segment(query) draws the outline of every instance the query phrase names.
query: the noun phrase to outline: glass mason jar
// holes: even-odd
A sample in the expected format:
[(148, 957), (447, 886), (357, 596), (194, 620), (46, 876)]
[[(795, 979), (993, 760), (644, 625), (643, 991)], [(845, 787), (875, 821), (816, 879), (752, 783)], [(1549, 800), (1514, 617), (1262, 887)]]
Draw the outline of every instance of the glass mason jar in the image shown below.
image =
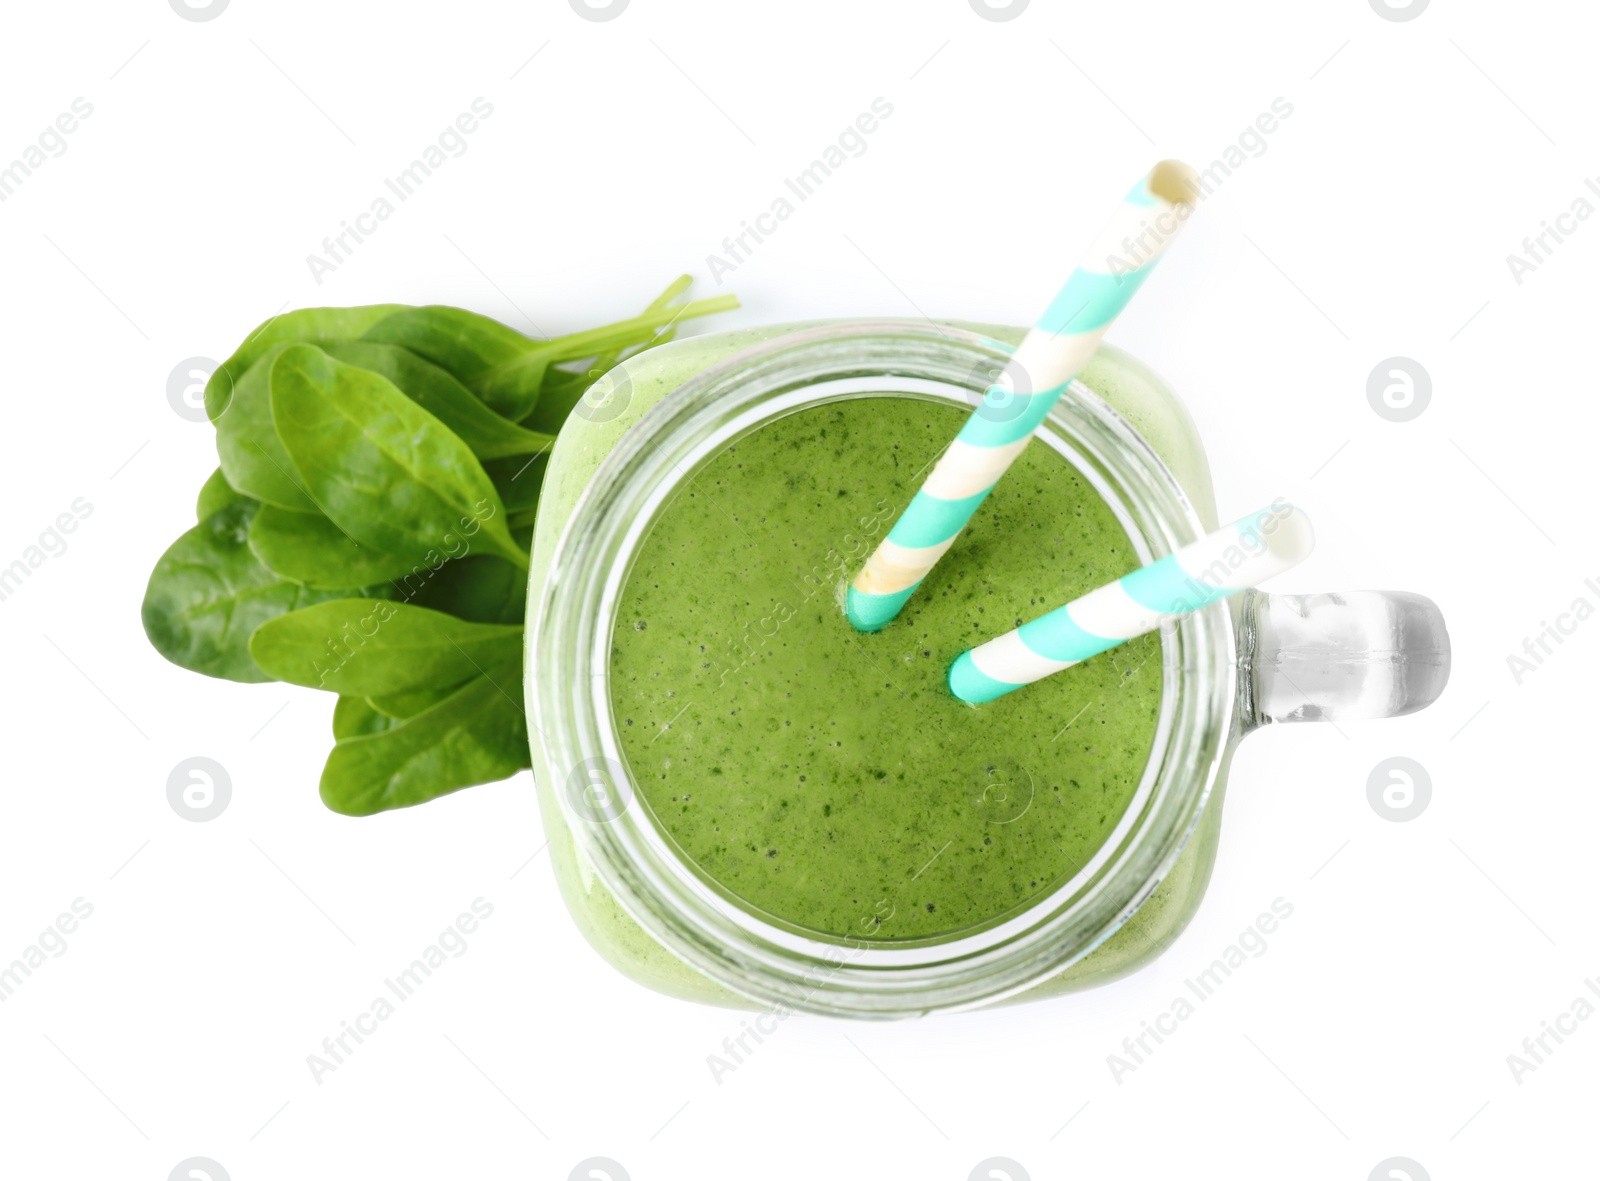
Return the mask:
[[(1147, 963), (1174, 940), (1199, 905), (1214, 864), (1227, 766), (1241, 737), (1268, 722), (1391, 716), (1418, 710), (1438, 697), (1449, 674), (1449, 642), (1437, 607), (1421, 596), (1382, 592), (1297, 596), (1246, 592), (1162, 628), (1162, 700), (1152, 749), (1132, 801), (1109, 838), (1081, 871), (1012, 914), (937, 938), (900, 942), (825, 936), (772, 922), (705, 878), (679, 853), (631, 782), (612, 716), (608, 678), (613, 626), (634, 554), (674, 491), (723, 446), (778, 416), (836, 399), (902, 395), (974, 407), (1023, 334), (1021, 329), (876, 321), (792, 325), (709, 335), (659, 346), (618, 367), (587, 393), (552, 449), (532, 552), (526, 687), (534, 772), (553, 865), (565, 900), (586, 939), (613, 965), (642, 984), (677, 997), (735, 1006), (770, 1005), (839, 1016), (894, 1017), (1040, 997), (1109, 981)], [(1146, 564), (1217, 527), (1208, 466), (1192, 420), (1162, 381), (1125, 353), (1105, 345), (1034, 436), (1076, 466), (1111, 508)]]

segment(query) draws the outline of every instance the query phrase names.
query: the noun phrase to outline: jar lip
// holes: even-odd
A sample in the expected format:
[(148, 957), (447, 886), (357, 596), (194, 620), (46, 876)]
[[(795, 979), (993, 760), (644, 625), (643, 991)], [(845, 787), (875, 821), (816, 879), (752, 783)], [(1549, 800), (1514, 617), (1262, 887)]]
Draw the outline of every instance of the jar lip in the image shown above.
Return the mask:
[[(1008, 359), (1012, 346), (970, 329), (899, 319), (820, 324), (755, 344), (692, 376), (629, 427), (582, 493), (556, 545), (530, 630), (529, 717), (544, 743), (535, 764), (548, 779), (579, 851), (623, 909), (668, 950), (726, 988), (756, 1001), (835, 1015), (895, 1016), (979, 1005), (1022, 991), (1091, 951), (1126, 921), (1170, 869), (1197, 820), (1220, 770), (1236, 698), (1232, 620), (1225, 605), (1216, 604), (1162, 629), (1162, 700), (1152, 752), (1132, 802), (1088, 866), (1017, 911), (969, 931), (909, 943), (825, 937), (759, 916), (704, 879), (675, 849), (634, 792), (610, 707), (608, 669), (612, 628), (632, 557), (673, 489), (728, 442), (783, 412), (844, 397), (901, 395), (977, 404), (996, 366)], [(1199, 537), (1204, 529), (1175, 478), (1134, 428), (1094, 392), (1076, 382), (1036, 433), (1087, 477), (1117, 515), (1144, 563)]]

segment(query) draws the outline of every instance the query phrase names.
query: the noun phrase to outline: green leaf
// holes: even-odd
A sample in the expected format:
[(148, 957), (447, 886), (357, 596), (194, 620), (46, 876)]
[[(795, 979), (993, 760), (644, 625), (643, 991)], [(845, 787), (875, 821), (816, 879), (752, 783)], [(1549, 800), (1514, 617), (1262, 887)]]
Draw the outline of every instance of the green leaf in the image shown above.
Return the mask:
[(336, 740), (378, 733), (388, 729), (393, 725), (394, 719), (376, 709), (367, 699), (356, 696), (340, 696), (335, 706), (332, 722), (332, 730)]
[(551, 367), (560, 362), (598, 357), (612, 351), (656, 342), (659, 334), (680, 320), (736, 308), (739, 304), (734, 296), (722, 296), (675, 307), (652, 307), (640, 316), (601, 327), (540, 342), (531, 350), (463, 382), (503, 416), (518, 421), (528, 420), (540, 398)]
[[(521, 423), (530, 430), (557, 434), (587, 389), (627, 356), (668, 342), (675, 336), (677, 324), (655, 330), (649, 341), (634, 348), (612, 348), (574, 370), (553, 366), (545, 372), (537, 403)], [(692, 285), (692, 277), (686, 274), (678, 277), (644, 309), (646, 315), (669, 307)]]
[(498, 673), (496, 678), (478, 676), (434, 706), (377, 734), (341, 739), (330, 754), (322, 775), (320, 789), (323, 802), (333, 811), (348, 815), (365, 815), (418, 804), (465, 787), (504, 779), (530, 765), (526, 723), (520, 701), (520, 686), (515, 678)]
[(247, 536), (252, 516), (258, 510), (252, 501), (240, 501), (224, 507), (181, 536), (158, 560), (148, 584), (141, 610), (143, 625), (152, 645), (169, 661), (202, 674), (250, 683), (274, 679), (252, 660), (247, 646), (258, 625), (291, 611), (329, 599), (394, 594), (392, 587), (314, 591), (280, 578), (260, 562), (248, 548)]
[[(450, 372), (495, 412), (511, 421), (526, 421), (541, 398), (551, 368), (559, 363), (603, 356), (614, 351), (653, 343), (679, 321), (737, 308), (737, 299), (729, 294), (673, 307), (668, 304), (688, 286), (680, 278), (640, 316), (598, 328), (542, 341), (533, 340), (489, 318), (459, 309), (439, 306), (410, 308), (383, 319), (365, 332), (364, 340), (401, 346)], [(560, 420), (552, 415), (539, 418), (539, 427), (553, 433)]]
[(646, 313), (654, 312), (673, 305), (677, 298), (687, 292), (693, 282), (693, 277), (689, 274), (682, 274), (672, 281), (645, 309)]
[(521, 626), (470, 623), (443, 613), (401, 603), (354, 600), (327, 601), (264, 623), (250, 640), (250, 652), (258, 665), (272, 676), (289, 683), (367, 697), (408, 692), (433, 686), (458, 684), (488, 668), (520, 667), (523, 646)]
[(671, 285), (640, 317), (542, 342), (460, 308), (391, 306), (306, 309), (270, 318), (220, 366), (205, 389), (222, 467), (206, 482), (196, 508), (202, 521), (172, 545), (152, 574), (141, 612), (152, 643), (170, 660), (213, 675), (260, 682), (273, 673), (340, 692), (332, 720), (336, 744), (323, 774), (323, 798), (334, 810), (361, 815), (416, 803), (529, 766), (521, 689), (528, 539), (554, 435), (593, 380), (635, 352), (663, 342), (684, 319), (738, 306), (730, 296), (673, 307), (688, 285), (687, 276)]
[[(465, 681), (392, 694), (379, 695), (369, 699), (371, 706), (393, 721), (404, 721), (425, 711), (456, 692), (464, 685)], [(504, 667), (509, 670), (509, 664)]]
[(355, 339), (389, 316), (408, 310), (408, 305), (383, 304), (343, 308), (319, 308), (301, 309), (273, 316), (257, 327), (235, 351), (213, 374), (205, 389), (205, 402), (209, 416), (215, 423), (221, 415), (239, 381), (257, 361), (276, 345), (288, 343), (322, 343)]
[(250, 498), (232, 488), (227, 482), (224, 474), (219, 466), (207, 479), (198, 494), (196, 506), (196, 521), (203, 521), (214, 513), (231, 504), (252, 501)]
[(501, 498), (503, 505), (508, 513), (522, 512), (536, 507), (549, 460), (549, 451), (529, 458), (521, 457), (488, 461), (483, 466)]
[(498, 554), (527, 569), (529, 556), (510, 535), (501, 499), (476, 458), (459, 438), (382, 376), (335, 360), (314, 346), (296, 345), (285, 349), (273, 362), (270, 380), (273, 415), (279, 434), (311, 496), (346, 535), (371, 548), (424, 562), (429, 553), (474, 549)]
[(613, 354), (609, 354), (576, 371), (552, 367), (547, 370), (537, 402), (521, 424), (533, 431), (557, 433), (590, 387), (615, 365), (606, 363)]
[[(476, 383), (488, 374), (516, 362), (537, 348), (540, 343), (494, 320), (463, 309), (434, 305), (407, 309), (371, 326), (361, 337), (366, 341), (402, 347), (451, 373), (460, 383), (477, 392)], [(509, 419), (519, 418), (519, 403), (513, 400), (482, 398), (487, 407)], [(537, 396), (537, 385), (533, 387), (528, 404)]]
[[(250, 528), (248, 543), (258, 559), (282, 577), (318, 589), (330, 589), (398, 580), (420, 567), (408, 556), (381, 552), (347, 537), (331, 520), (320, 514), (297, 513), (268, 505), (258, 511)], [(448, 555), (439, 555), (436, 563), (443, 563)]]
[[(528, 580), (528, 574), (500, 558), (489, 556), (469, 556), (445, 564), (419, 585), (415, 594), (401, 596), (409, 603), (447, 613), (472, 622), (487, 623), (520, 624), (524, 620)], [(405, 579), (400, 584), (403, 593), (413, 580)]]
[(398, 346), (359, 341), (325, 344), (322, 349), (336, 359), (382, 375), (461, 438), (479, 459), (535, 454), (551, 447), (554, 436), (525, 429), (495, 413), (445, 370)]
[(231, 396), (213, 416), (218, 454), (225, 477), (232, 487), (264, 503), (303, 513), (319, 512), (316, 502), (309, 496), (275, 428), (269, 390), (270, 375), (275, 359), (292, 345), (278, 344), (269, 347), (231, 389)]

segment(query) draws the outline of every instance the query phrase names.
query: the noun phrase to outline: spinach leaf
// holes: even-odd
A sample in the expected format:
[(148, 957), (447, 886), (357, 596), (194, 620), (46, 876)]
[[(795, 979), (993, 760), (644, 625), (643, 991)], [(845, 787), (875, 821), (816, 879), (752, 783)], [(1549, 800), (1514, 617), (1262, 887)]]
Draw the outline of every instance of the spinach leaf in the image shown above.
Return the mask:
[(318, 513), (318, 507), (308, 494), (275, 428), (270, 400), (270, 372), (275, 359), (291, 345), (279, 344), (269, 347), (257, 363), (245, 373), (231, 391), (230, 399), (213, 419), (216, 429), (216, 445), (223, 473), (231, 486), (259, 501), (302, 513)]
[[(537, 403), (521, 423), (530, 430), (556, 434), (588, 388), (626, 357), (648, 348), (666, 343), (675, 337), (677, 325), (672, 323), (655, 330), (648, 341), (635, 347), (613, 348), (575, 369), (552, 366), (545, 373)], [(692, 285), (692, 277), (686, 274), (678, 277), (644, 310), (647, 315), (669, 307)]]
[(481, 459), (533, 454), (546, 450), (554, 442), (553, 435), (527, 430), (495, 413), (447, 371), (398, 346), (360, 341), (323, 344), (323, 350), (338, 360), (382, 375), (456, 434)]
[[(376, 323), (362, 335), (364, 340), (401, 346), (450, 372), (495, 412), (512, 421), (526, 421), (542, 397), (542, 392), (557, 363), (603, 356), (615, 350), (655, 343), (659, 335), (681, 320), (737, 308), (737, 299), (730, 295), (674, 306), (669, 303), (687, 286), (680, 278), (640, 316), (588, 331), (536, 341), (490, 319), (460, 309), (434, 306), (405, 309)], [(539, 418), (541, 428), (559, 428), (560, 418), (553, 414)], [(563, 386), (570, 381), (570, 373), (560, 379)]]
[(377, 710), (367, 699), (357, 696), (341, 696), (337, 699), (332, 720), (332, 731), (336, 740), (370, 734), (380, 733), (393, 725), (394, 719)]
[(681, 319), (714, 313), (738, 307), (736, 298), (727, 295), (673, 307), (655, 307), (634, 318), (599, 328), (541, 341), (532, 349), (464, 382), (503, 416), (519, 421), (528, 420), (540, 399), (546, 382), (556, 363), (600, 356), (614, 350), (655, 343), (659, 332)]
[(256, 504), (240, 500), (221, 509), (181, 536), (159, 559), (151, 575), (141, 609), (142, 624), (151, 643), (168, 661), (199, 673), (249, 683), (274, 679), (254, 662), (248, 650), (249, 639), (257, 627), (268, 620), (327, 599), (394, 594), (391, 586), (317, 592), (280, 578), (256, 559), (246, 541)]
[(400, 603), (354, 599), (325, 602), (268, 621), (258, 628), (250, 641), (250, 652), (257, 664), (271, 676), (290, 683), (368, 698), (460, 683), (490, 667), (521, 666), (522, 627), (471, 623), (440, 612)]
[(504, 779), (531, 765), (518, 677), (503, 670), (492, 670), (493, 675), (478, 676), (433, 706), (378, 733), (339, 740), (330, 754), (321, 777), (320, 794), (329, 809), (347, 815), (367, 815), (394, 808), (412, 806), (468, 786)]
[(272, 363), (270, 382), (272, 411), (279, 435), (313, 499), (346, 535), (373, 549), (422, 562), (430, 552), (480, 547), (528, 568), (527, 552), (512, 539), (498, 493), (471, 451), (435, 417), (410, 400), (383, 376), (336, 361), (314, 346), (296, 345), (286, 348)]
[[(289, 511), (267, 504), (258, 511), (250, 527), (248, 542), (257, 558), (281, 577), (318, 589), (332, 589), (397, 580), (412, 572), (419, 565), (407, 556), (381, 552), (353, 540), (326, 516)], [(434, 555), (434, 566), (444, 563), (449, 555)]]
[(383, 304), (343, 308), (317, 308), (301, 309), (273, 316), (257, 327), (235, 351), (213, 374), (207, 385), (204, 396), (209, 417), (215, 422), (220, 418), (238, 383), (253, 365), (276, 345), (299, 342), (316, 344), (357, 338), (388, 316), (407, 310), (407, 305)]
[(400, 693), (379, 695), (368, 699), (373, 708), (394, 721), (402, 721), (413, 717), (452, 695), (467, 682), (432, 686)]
[(523, 457), (488, 461), (483, 466), (499, 494), (508, 513), (522, 512), (536, 507), (551, 453), (547, 451), (529, 458)]
[[(463, 309), (436, 305), (410, 308), (383, 319), (364, 331), (363, 341), (400, 346), (447, 371), (465, 386), (477, 392), (477, 382), (487, 374), (514, 364), (538, 347), (539, 343), (494, 320)], [(490, 409), (509, 419), (521, 418), (518, 401), (484, 397), (483, 401)], [(538, 392), (536, 383), (527, 402), (530, 407)]]
[(221, 464), (200, 490), (196, 525), (174, 543), (155, 566), (140, 610), (151, 642), (168, 660), (210, 675), (257, 682), (277, 677), (338, 691), (332, 722), (336, 745), (323, 774), (322, 791), (329, 808), (358, 815), (413, 804), (467, 786), (508, 776), (529, 763), (520, 687), (529, 539), (554, 437), (592, 382), (637, 352), (669, 340), (684, 319), (738, 306), (732, 296), (673, 306), (689, 284), (683, 276), (633, 319), (549, 340), (534, 340), (492, 320), (460, 309), (398, 305), (304, 309), (273, 317), (258, 327), (208, 381), (205, 398)]
[(207, 478), (198, 495), (196, 505), (196, 521), (203, 521), (214, 513), (231, 504), (241, 502), (251, 502), (250, 498), (232, 488), (227, 482), (220, 466)]
[(532, 431), (545, 432), (554, 426), (556, 434), (589, 388), (616, 364), (612, 358), (620, 358), (620, 351), (597, 359), (580, 370), (569, 370), (552, 367), (547, 371), (538, 400), (530, 412), (521, 420), (521, 424)]
[(398, 585), (401, 599), (415, 605), (441, 611), (472, 622), (519, 624), (525, 619), (528, 575), (503, 559), (490, 556), (469, 556), (448, 563), (436, 570), (426, 582), (419, 582), (415, 593), (407, 594), (414, 580), (404, 578)]

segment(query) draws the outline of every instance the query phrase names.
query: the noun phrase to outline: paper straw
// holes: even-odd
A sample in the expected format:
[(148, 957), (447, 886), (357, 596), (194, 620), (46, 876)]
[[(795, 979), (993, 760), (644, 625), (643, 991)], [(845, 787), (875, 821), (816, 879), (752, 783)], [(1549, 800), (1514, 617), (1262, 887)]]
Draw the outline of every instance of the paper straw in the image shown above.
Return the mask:
[(1314, 538), (1310, 521), (1300, 509), (1277, 501), (1272, 506), (1244, 518), (1006, 634), (961, 654), (950, 668), (949, 686), (956, 697), (971, 704), (987, 702), (1153, 630), (1161, 625), (1297, 566), (1313, 550)]
[(1068, 280), (1031, 329), (920, 490), (847, 590), (846, 613), (858, 631), (878, 631), (893, 619), (1028, 442), (1071, 381), (1083, 370), (1108, 328), (1136, 292), (1191, 213), (1197, 177), (1187, 165), (1171, 160), (1161, 162), (1131, 190)]

